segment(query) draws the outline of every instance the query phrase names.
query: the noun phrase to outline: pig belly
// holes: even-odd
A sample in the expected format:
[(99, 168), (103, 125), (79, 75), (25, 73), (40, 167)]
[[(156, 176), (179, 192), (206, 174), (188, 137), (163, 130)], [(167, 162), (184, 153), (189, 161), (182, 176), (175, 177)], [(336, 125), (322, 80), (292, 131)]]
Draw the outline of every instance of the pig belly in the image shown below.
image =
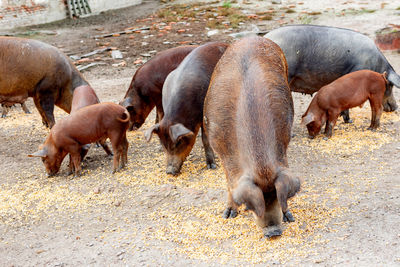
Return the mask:
[(12, 106), (13, 104), (17, 104), (17, 103), (21, 104), (25, 102), (27, 100), (28, 96), (29, 95), (26, 94), (22, 95), (0, 95), (0, 104), (9, 105), (7, 106)]

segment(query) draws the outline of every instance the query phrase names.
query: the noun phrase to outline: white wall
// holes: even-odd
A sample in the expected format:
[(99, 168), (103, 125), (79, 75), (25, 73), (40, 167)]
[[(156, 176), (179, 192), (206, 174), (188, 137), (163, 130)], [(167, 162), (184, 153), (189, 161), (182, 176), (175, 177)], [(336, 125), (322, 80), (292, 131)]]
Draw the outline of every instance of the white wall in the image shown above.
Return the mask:
[[(47, 23), (67, 18), (67, 7), (63, 0), (0, 0), (0, 32), (18, 27)], [(88, 0), (93, 15), (100, 13), (100, 12), (112, 9), (116, 9), (139, 4), (143, 1), (141, 0)]]

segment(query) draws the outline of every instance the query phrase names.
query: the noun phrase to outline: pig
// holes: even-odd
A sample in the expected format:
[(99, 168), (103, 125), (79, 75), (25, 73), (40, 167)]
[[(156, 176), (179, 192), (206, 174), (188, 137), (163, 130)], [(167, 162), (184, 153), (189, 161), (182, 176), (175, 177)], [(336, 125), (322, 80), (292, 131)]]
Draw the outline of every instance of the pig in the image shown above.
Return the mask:
[(290, 140), (294, 114), (293, 102), (287, 79), (287, 64), (283, 53), (279, 46), (268, 39), (256, 36), (243, 38), (231, 44), (216, 66), (211, 79), (204, 106), (204, 122), (205, 132), (213, 149), (220, 158), (225, 172), (228, 186), (228, 205), (223, 214), (224, 218), (233, 218), (237, 216), (238, 205), (245, 204), (247, 208), (253, 212), (257, 225), (261, 227), (266, 237), (278, 236), (282, 234), (282, 221), (294, 221), (294, 217), (288, 208), (287, 199), (294, 196), (300, 190), (300, 180), (289, 173), (286, 151)]
[(214, 67), (224, 52), (228, 45), (220, 42), (212, 42), (200, 46), (192, 51), (175, 70), (170, 73), (166, 79), (163, 87), (162, 104), (164, 111), (164, 116), (159, 123), (155, 124), (144, 133), (148, 142), (154, 132), (159, 136), (161, 143), (167, 155), (167, 174), (177, 175), (180, 171), (182, 164), (190, 152), (195, 142), (197, 134), (200, 128), (202, 129), (202, 140), (206, 156), (207, 168), (216, 169), (215, 159), (214, 154), (204, 133), (202, 125), (204, 99)]
[(92, 143), (98, 141), (102, 141), (110, 137), (110, 139), (114, 153), (113, 164), (113, 174), (119, 167), (123, 168), (127, 162), (127, 158), (128, 142), (126, 136), (126, 132), (129, 126), (129, 113), (124, 107), (113, 103), (106, 102), (95, 104), (84, 107), (74, 112), (54, 125), (44, 143), (38, 151), (27, 156), (32, 157), (41, 157), (46, 169), (48, 176), (54, 176), (59, 170), (62, 162), (65, 156), (70, 153), (72, 159), (72, 163), (69, 169), (74, 168), (75, 176), (79, 176), (81, 172), (81, 149), (83, 145)]
[(165, 80), (168, 74), (179, 66), (182, 61), (198, 45), (190, 45), (186, 46), (182, 46), (165, 50), (159, 53), (137, 70), (134, 75), (124, 98), (119, 104), (123, 106), (129, 110), (131, 122), (130, 130), (135, 130), (141, 127), (151, 110), (156, 106), (157, 113), (156, 124), (163, 117), (162, 96), (162, 91)]
[(365, 101), (369, 100), (372, 113), (371, 124), (369, 129), (373, 130), (378, 128), (380, 124), (380, 118), (383, 110), (382, 103), (386, 89), (390, 85), (386, 77), (386, 71), (382, 74), (368, 70), (360, 70), (344, 75), (331, 83), (321, 88), (313, 98), (307, 110), (302, 117), (302, 124), (306, 125), (309, 133), (310, 138), (314, 138), (320, 131), (323, 125), (326, 123), (325, 130), (326, 137), (331, 137), (338, 117), (342, 111), (351, 108), (358, 106), (362, 106)]
[[(0, 117), (5, 118), (12, 106), (14, 106), (15, 103), (3, 103), (1, 104), (2, 108), (2, 116)], [(30, 114), (31, 113), (27, 107), (25, 103), (26, 102), (22, 102), (21, 104), (20, 102), (21, 107), (26, 114)]]
[(55, 122), (53, 111), (55, 104), (68, 113), (70, 113), (73, 94), (74, 89), (80, 86), (89, 85), (73, 64), (63, 53), (53, 46), (40, 41), (13, 37), (0, 37), (0, 103), (5, 103), (9, 102), (18, 103), (23, 103), (28, 97), (32, 97), (37, 108), (42, 118), (43, 124), (51, 128)]
[[(318, 91), (321, 87), (330, 83), (345, 74), (359, 70), (366, 69), (381, 73), (386, 71), (389, 84), (386, 89), (383, 101), (384, 111), (393, 111), (397, 109), (397, 105), (392, 92), (393, 84), (400, 89), (400, 78), (388, 61), (372, 40), (363, 34), (347, 29), (333, 27), (310, 25), (293, 25), (279, 28), (272, 31), (263, 36), (270, 39), (279, 45), (284, 52), (289, 66), (289, 74), (288, 78), (291, 90), (297, 92), (308, 94), (312, 94)], [(345, 122), (351, 122), (348, 110), (342, 113)]]
[[(84, 107), (95, 104), (100, 103), (99, 99), (93, 88), (89, 85), (83, 85), (76, 88), (73, 93), (73, 97), (71, 107), (71, 114)], [(99, 142), (109, 157), (113, 155), (110, 149), (106, 143), (106, 140), (100, 140)], [(85, 144), (87, 145), (82, 146), (81, 155), (81, 161), (83, 160), (91, 146), (90, 144)], [(70, 156), (70, 168), (71, 172), (74, 169), (72, 163), (71, 154)]]

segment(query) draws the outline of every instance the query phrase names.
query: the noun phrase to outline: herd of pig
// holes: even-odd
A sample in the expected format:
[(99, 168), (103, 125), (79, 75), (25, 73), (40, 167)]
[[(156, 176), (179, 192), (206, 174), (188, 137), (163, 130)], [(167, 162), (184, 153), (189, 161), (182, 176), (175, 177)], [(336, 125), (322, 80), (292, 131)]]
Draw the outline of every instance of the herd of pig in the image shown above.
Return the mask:
[[(57, 173), (66, 154), (70, 155), (69, 172), (79, 176), (82, 162), (92, 142), (101, 144), (108, 155), (112, 153), (105, 140), (110, 139), (114, 155), (113, 173), (127, 163), (128, 143), (125, 132), (140, 128), (155, 105), (157, 112), (155, 124), (144, 132), (148, 142), (154, 133), (158, 136), (167, 156), (166, 173), (177, 175), (194, 144), (200, 128), (208, 168), (216, 168), (214, 150), (220, 158), (226, 175), (228, 187), (228, 205), (222, 216), (229, 218), (237, 217), (237, 207), (243, 204), (254, 213), (257, 225), (262, 228), (266, 237), (282, 235), (282, 221), (295, 221), (286, 201), (300, 190), (300, 180), (289, 172), (286, 150), (290, 140), (294, 114), (291, 91), (313, 94), (318, 91), (302, 118), (302, 122), (308, 129), (310, 137), (315, 137), (325, 123), (325, 135), (331, 136), (338, 117), (342, 114), (345, 122), (351, 122), (348, 109), (370, 101), (372, 116), (370, 128), (377, 129), (382, 110), (393, 111), (398, 107), (392, 93), (392, 86), (400, 87), (400, 78), (370, 38), (350, 30), (323, 26), (295, 25), (275, 29), (263, 37), (247, 37), (231, 43), (213, 42), (197, 46), (182, 46), (160, 52), (136, 71), (128, 90), (120, 105), (100, 102), (95, 92), (66, 56), (53, 46), (34, 40), (4, 37), (0, 37), (0, 102), (5, 110), (12, 105), (18, 103), (22, 105), (28, 97), (32, 97), (45, 125), (51, 128), (50, 133), (39, 150), (29, 156), (42, 158), (48, 176)], [(55, 123), (53, 112), (54, 104), (71, 114)]]

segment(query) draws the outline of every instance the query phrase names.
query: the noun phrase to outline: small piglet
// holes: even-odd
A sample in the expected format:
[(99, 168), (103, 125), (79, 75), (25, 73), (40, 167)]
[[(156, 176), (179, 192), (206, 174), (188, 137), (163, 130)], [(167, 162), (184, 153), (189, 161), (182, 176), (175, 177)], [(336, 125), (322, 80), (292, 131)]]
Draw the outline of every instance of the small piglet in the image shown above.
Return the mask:
[(74, 112), (67, 117), (57, 122), (51, 130), (49, 135), (40, 150), (28, 156), (31, 157), (41, 157), (46, 168), (47, 175), (51, 176), (57, 173), (65, 156), (70, 153), (73, 164), (70, 164), (70, 169), (74, 168), (76, 176), (80, 174), (81, 168), (81, 157), (80, 152), (83, 145), (98, 141), (102, 142), (109, 137), (110, 139), (114, 153), (113, 172), (119, 167), (121, 158), (121, 168), (123, 168), (127, 162), (127, 158), (128, 142), (126, 136), (126, 132), (129, 126), (129, 121), (130, 117), (128, 111), (122, 106), (112, 103), (105, 102), (84, 107)]
[(377, 129), (380, 124), (380, 118), (383, 110), (382, 103), (388, 82), (386, 78), (386, 71), (382, 74), (368, 70), (360, 70), (348, 74), (341, 77), (320, 89), (312, 100), (306, 112), (302, 117), (302, 124), (306, 125), (309, 133), (309, 138), (314, 138), (320, 131), (323, 126), (326, 122), (325, 133), (328, 137), (331, 137), (338, 117), (342, 111), (358, 106), (362, 106), (365, 101), (369, 100), (371, 107), (372, 115), (370, 129)]

